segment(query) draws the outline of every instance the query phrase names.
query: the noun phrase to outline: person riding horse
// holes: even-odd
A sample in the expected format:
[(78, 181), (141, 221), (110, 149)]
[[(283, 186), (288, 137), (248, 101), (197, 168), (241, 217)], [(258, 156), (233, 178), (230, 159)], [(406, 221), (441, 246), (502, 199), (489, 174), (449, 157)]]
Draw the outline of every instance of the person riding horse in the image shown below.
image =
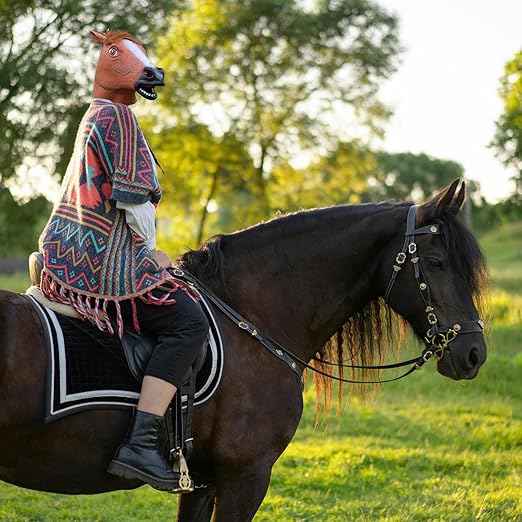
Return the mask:
[(208, 331), (208, 321), (196, 298), (166, 270), (172, 265), (169, 256), (155, 246), (155, 210), (162, 196), (155, 165), (155, 159), (129, 106), (136, 103), (136, 92), (150, 101), (158, 98), (154, 87), (163, 85), (164, 72), (150, 62), (142, 43), (125, 31), (108, 31), (104, 35), (91, 30), (91, 38), (102, 46), (94, 80), (93, 99), (80, 124), (73, 153), (64, 178), (60, 196), (40, 237), (39, 248), (44, 257), (41, 290), (47, 298), (72, 306), (82, 318), (90, 320), (101, 329), (114, 333), (113, 324), (121, 338), (125, 322), (131, 324), (138, 331), (142, 328), (156, 336), (157, 344), (146, 369), (139, 400), (128, 434), (110, 464), (108, 472), (130, 479), (139, 479), (161, 490), (179, 491), (180, 473), (172, 469), (159, 450), (159, 435), (163, 427), (165, 412), (200, 350)]

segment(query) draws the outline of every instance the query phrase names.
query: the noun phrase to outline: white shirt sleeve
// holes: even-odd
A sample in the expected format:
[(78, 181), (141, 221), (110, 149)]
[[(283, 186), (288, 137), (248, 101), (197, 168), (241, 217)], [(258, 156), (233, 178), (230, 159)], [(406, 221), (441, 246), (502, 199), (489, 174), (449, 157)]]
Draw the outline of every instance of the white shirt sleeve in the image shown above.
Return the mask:
[(126, 221), (129, 227), (144, 240), (146, 246), (151, 250), (156, 249), (155, 218), (155, 207), (150, 201), (143, 204), (139, 204), (125, 203), (118, 201), (116, 203), (117, 208), (124, 210)]

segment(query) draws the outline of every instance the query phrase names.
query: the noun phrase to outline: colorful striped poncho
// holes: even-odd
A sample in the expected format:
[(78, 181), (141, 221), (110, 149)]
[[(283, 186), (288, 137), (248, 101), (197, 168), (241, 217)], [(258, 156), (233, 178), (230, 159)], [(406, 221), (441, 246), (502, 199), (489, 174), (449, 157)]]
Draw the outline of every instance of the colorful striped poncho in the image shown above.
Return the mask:
[[(135, 116), (126, 105), (95, 99), (88, 108), (80, 124), (73, 153), (63, 182), (61, 195), (39, 240), (40, 250), (44, 255), (44, 269), (41, 286), (42, 292), (50, 299), (72, 305), (83, 318), (91, 319), (100, 329), (114, 332), (106, 309), (109, 302), (115, 302), (120, 336), (123, 328), (119, 305), (119, 301), (139, 298), (155, 304), (169, 304), (174, 302), (170, 294), (180, 286), (167, 271), (159, 266), (142, 239), (126, 224), (124, 211), (116, 208), (116, 202), (141, 204), (149, 201), (157, 206), (162, 195), (156, 173), (155, 163)], [(159, 285), (168, 288), (161, 299), (155, 298), (149, 291)], [(139, 331), (139, 325), (134, 315), (134, 327)]]

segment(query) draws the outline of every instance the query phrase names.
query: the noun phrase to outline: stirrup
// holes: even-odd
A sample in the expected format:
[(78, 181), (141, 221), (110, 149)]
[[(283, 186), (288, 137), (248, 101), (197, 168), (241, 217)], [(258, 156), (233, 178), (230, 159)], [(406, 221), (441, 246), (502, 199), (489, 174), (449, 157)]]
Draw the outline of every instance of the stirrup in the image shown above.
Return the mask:
[(179, 472), (180, 476), (179, 481), (179, 487), (171, 491), (174, 493), (189, 493), (194, 491), (194, 482), (190, 476), (189, 471), (186, 460), (180, 447), (172, 450), (173, 464), (173, 471)]

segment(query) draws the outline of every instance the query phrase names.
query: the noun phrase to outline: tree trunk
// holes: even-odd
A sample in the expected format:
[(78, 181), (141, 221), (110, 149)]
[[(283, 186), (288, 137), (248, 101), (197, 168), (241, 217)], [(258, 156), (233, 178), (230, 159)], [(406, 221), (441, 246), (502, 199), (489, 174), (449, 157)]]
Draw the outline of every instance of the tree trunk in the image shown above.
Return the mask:
[(219, 173), (222, 168), (218, 165), (214, 171), (212, 175), (212, 180), (210, 188), (201, 212), (200, 221), (198, 227), (196, 242), (196, 247), (200, 246), (203, 240), (203, 235), (206, 222), (208, 215), (208, 206), (210, 202), (213, 198), (216, 192), (218, 183)]

